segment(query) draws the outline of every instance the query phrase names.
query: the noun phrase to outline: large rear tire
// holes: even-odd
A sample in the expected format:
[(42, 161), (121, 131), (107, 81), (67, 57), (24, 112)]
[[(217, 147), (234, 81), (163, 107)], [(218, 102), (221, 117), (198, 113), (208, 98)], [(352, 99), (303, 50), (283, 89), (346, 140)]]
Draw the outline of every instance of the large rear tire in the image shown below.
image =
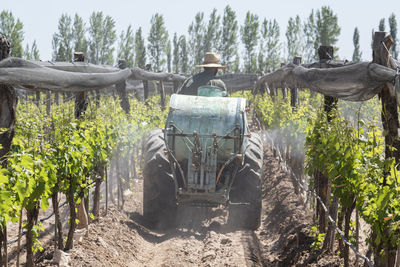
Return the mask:
[(145, 164), (143, 174), (144, 178), (143, 189), (143, 215), (149, 223), (151, 228), (160, 229), (165, 229), (175, 226), (177, 207), (175, 195), (175, 187), (170, 165), (168, 160), (164, 153), (166, 147), (165, 145), (162, 131), (159, 129), (151, 132), (144, 147), (145, 151), (144, 154)]
[(258, 134), (252, 132), (249, 140), (248, 145), (245, 151), (244, 165), (238, 172), (235, 178), (230, 194), (230, 202), (235, 203), (240, 203), (238, 206), (233, 204), (229, 206), (229, 213), (228, 222), (231, 226), (252, 230), (256, 230), (260, 225), (261, 221), (262, 199), (262, 177), (263, 155), (263, 148), (262, 141)]

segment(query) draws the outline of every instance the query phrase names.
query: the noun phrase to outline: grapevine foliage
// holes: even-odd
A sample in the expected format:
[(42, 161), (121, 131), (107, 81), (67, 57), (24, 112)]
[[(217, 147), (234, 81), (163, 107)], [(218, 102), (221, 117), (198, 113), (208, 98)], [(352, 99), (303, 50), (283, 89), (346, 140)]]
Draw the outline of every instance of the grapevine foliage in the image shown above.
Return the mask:
[(152, 129), (161, 127), (166, 116), (166, 112), (159, 107), (157, 97), (150, 98), (146, 104), (135, 99), (131, 99), (132, 112), (127, 115), (120, 107), (119, 102), (111, 97), (104, 97), (100, 106), (90, 105), (82, 118), (74, 119), (74, 101), (68, 101), (59, 105), (53, 105), (51, 114), (47, 115), (45, 105), (36, 105), (31, 101), (21, 101), (18, 105), (14, 137), (10, 153), (6, 156), (7, 168), (0, 168), (0, 229), (4, 228), (9, 221), (16, 222), (22, 209), (30, 210), (38, 206), (45, 211), (49, 206), (49, 198), (56, 192), (67, 193), (72, 189), (75, 203), (79, 203), (82, 190), (87, 194), (94, 180), (99, 177), (99, 167), (108, 165), (117, 151), (120, 155), (124, 155), (140, 142), (143, 135)]
[[(368, 240), (377, 255), (385, 257), (388, 248), (396, 248), (400, 243), (400, 201), (398, 197), (400, 190), (400, 174), (394, 159), (384, 159), (384, 134), (381, 130), (379, 101), (373, 99), (362, 104), (352, 104), (340, 101), (338, 113), (328, 123), (326, 114), (323, 110), (322, 100), (321, 96), (311, 97), (309, 93), (302, 91), (300, 95), (300, 106), (294, 109), (290, 105), (290, 100), (279, 95), (272, 98), (268, 95), (258, 95), (251, 99), (258, 117), (269, 132), (278, 131), (275, 142), (291, 153), (305, 153), (305, 172), (311, 177), (316, 171), (327, 174), (332, 185), (332, 195), (338, 197), (340, 207), (350, 207), (354, 201), (362, 219), (370, 225), (371, 234)], [(350, 240), (355, 241), (354, 237), (350, 235)], [(310, 187), (314, 186), (310, 179)]]

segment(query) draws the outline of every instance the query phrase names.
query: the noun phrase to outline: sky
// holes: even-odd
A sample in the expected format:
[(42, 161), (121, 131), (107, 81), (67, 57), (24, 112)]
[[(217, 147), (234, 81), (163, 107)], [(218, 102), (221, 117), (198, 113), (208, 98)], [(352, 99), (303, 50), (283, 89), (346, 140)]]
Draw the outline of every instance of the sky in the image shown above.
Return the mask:
[(363, 60), (371, 60), (372, 55), (371, 46), (371, 32), (373, 28), (377, 30), (379, 21), (382, 17), (386, 19), (386, 31), (389, 31), (387, 19), (392, 13), (396, 14), (400, 38), (400, 0), (387, 0), (383, 2), (367, 0), (299, 0), (295, 1), (283, 0), (230, 0), (203, 0), (199, 1), (187, 0), (106, 0), (70, 0), (66, 1), (52, 0), (14, 0), (12, 1), (2, 1), (1, 10), (9, 10), (24, 23), (24, 48), (27, 43), (32, 44), (36, 39), (42, 60), (50, 60), (52, 51), (51, 43), (53, 34), (57, 31), (58, 20), (63, 12), (72, 16), (76, 13), (83, 17), (84, 21), (88, 22), (90, 14), (94, 11), (103, 11), (104, 15), (109, 15), (115, 19), (116, 23), (117, 35), (131, 24), (134, 30), (142, 26), (146, 38), (150, 28), (150, 20), (153, 14), (158, 12), (164, 16), (166, 26), (171, 37), (175, 31), (179, 34), (187, 34), (188, 26), (194, 19), (196, 13), (200, 11), (204, 12), (206, 21), (213, 8), (217, 9), (221, 16), (225, 7), (229, 4), (236, 12), (239, 25), (243, 24), (246, 12), (249, 11), (258, 15), (260, 19), (276, 19), (281, 29), (281, 42), (285, 41), (285, 34), (288, 18), (298, 15), (305, 21), (312, 9), (319, 9), (323, 6), (330, 6), (337, 15), (341, 32), (337, 45), (339, 49), (338, 54), (340, 59), (351, 59), (353, 51), (353, 36), (354, 28), (358, 26), (360, 33), (360, 44)]

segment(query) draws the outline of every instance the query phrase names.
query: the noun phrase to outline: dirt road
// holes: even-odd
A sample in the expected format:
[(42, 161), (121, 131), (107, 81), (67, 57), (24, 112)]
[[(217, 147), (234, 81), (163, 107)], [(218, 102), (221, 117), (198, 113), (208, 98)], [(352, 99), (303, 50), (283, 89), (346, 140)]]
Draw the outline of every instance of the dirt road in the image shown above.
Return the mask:
[(79, 266), (289, 266), (294, 265), (305, 266), (323, 264), (334, 266), (339, 263), (337, 257), (319, 258), (311, 252), (310, 246), (313, 241), (309, 236), (309, 231), (312, 219), (309, 210), (304, 206), (302, 198), (295, 193), (293, 181), (289, 174), (280, 169), (278, 159), (273, 156), (270, 148), (266, 144), (265, 149), (264, 164), (263, 203), (262, 224), (258, 231), (238, 230), (232, 229), (226, 224), (227, 218), (227, 212), (222, 209), (211, 209), (201, 208), (181, 209), (179, 213), (180, 223), (177, 228), (165, 231), (152, 231), (148, 229), (142, 216), (141, 205), (142, 194), (140, 180), (136, 187), (137, 191), (132, 194), (125, 205), (123, 213), (112, 208), (108, 216), (101, 218), (96, 224), (91, 224), (89, 237), (78, 243), (72, 254), (72, 266)]

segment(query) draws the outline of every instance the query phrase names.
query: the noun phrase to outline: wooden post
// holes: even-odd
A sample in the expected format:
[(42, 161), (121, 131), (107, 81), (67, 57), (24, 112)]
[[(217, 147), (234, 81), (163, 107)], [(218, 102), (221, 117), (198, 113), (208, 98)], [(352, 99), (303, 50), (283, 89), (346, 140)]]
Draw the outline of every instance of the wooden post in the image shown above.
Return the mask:
[[(298, 89), (294, 87), (294, 88), (289, 89), (291, 90), (291, 105), (293, 110), (294, 110), (298, 107), (299, 103), (298, 94)], [(301, 63), (302, 57), (296, 56), (295, 58), (294, 56), (293, 63), (296, 65), (300, 65)]]
[(55, 216), (55, 235), (54, 237), (55, 241), (55, 245), (56, 243), (58, 249), (62, 250), (64, 249), (64, 245), (63, 232), (59, 209), (58, 193), (57, 191), (53, 193), (52, 198), (52, 203), (53, 209)]
[[(331, 121), (333, 115), (332, 112), (333, 111), (337, 109), (337, 105), (338, 99), (333, 97), (328, 96), (324, 96), (324, 109), (327, 115), (328, 122)], [(322, 63), (333, 59), (333, 55), (334, 51), (332, 46), (320, 46), (318, 50), (319, 57), (320, 63)]]
[[(1, 105), (0, 114), (0, 128), (9, 129), (1, 134), (0, 135), (0, 157), (3, 167), (6, 167), (7, 163), (4, 157), (10, 150), (11, 143), (15, 132), (14, 127), (16, 119), (16, 114), (17, 98), (13, 87), (11, 86), (0, 84), (0, 101)], [(10, 49), (10, 45), (4, 36), (0, 34), (0, 60), (8, 57)]]
[[(0, 134), (0, 157), (2, 166), (6, 168), (7, 162), (5, 156), (9, 152), (13, 137), (15, 132), (14, 127), (16, 119), (16, 114), (17, 98), (13, 87), (11, 86), (0, 84), (0, 101), (1, 105), (0, 112), (0, 128), (4, 129), (8, 129)], [(7, 243), (7, 229), (6, 225), (0, 226), (0, 228), (1, 233), (0, 238), (0, 248), (3, 244), (4, 248), (4, 255), (0, 255), (0, 265), (3, 259), (3, 266), (8, 266)], [(0, 60), (7, 58), (9, 56), (10, 48), (10, 44), (4, 36), (0, 34)]]
[[(116, 85), (117, 90), (120, 100), (120, 105), (127, 115), (130, 113), (130, 105), (128, 97), (126, 91), (126, 81), (124, 81)], [(125, 69), (126, 67), (126, 60), (119, 60), (118, 63), (118, 67), (121, 69)]]
[[(331, 186), (328, 177), (325, 173), (321, 173), (319, 177), (319, 195), (327, 208), (329, 208), (329, 200), (331, 193)], [(332, 120), (334, 113), (337, 109), (337, 105), (338, 99), (334, 97), (326, 96), (324, 98), (324, 110), (325, 110), (328, 122)], [(318, 49), (319, 60), (321, 63), (333, 59), (333, 46), (320, 46)], [(325, 211), (324, 213), (321, 206), (320, 209), (320, 228), (324, 233), (326, 230), (328, 219), (325, 215)]]
[[(286, 99), (287, 95), (287, 93), (286, 84), (282, 89), (281, 87), (283, 99)], [(280, 67), (283, 67), (285, 64), (286, 63), (281, 63)]]
[[(382, 107), (381, 118), (385, 136), (385, 159), (394, 158), (397, 165), (400, 161), (400, 153), (399, 124), (397, 106), (398, 106), (393, 83), (388, 82), (383, 86), (379, 95), (381, 99)], [(389, 50), (393, 44), (393, 39), (391, 35), (385, 32), (379, 32), (374, 33), (373, 54), (373, 62), (391, 68)], [(380, 248), (381, 247), (375, 248), (374, 254), (375, 258), (375, 264), (378, 266), (394, 266), (396, 259), (396, 248), (387, 241), (386, 247)], [(379, 250), (384, 249), (386, 255), (379, 255)], [(386, 177), (384, 177), (383, 185), (386, 185)], [(372, 240), (373, 243), (376, 240)]]
[(165, 92), (164, 85), (163, 81), (159, 81), (158, 86), (159, 84), (160, 98), (160, 104), (162, 109), (164, 110), (165, 108)]
[(179, 82), (177, 81), (173, 81), (173, 93), (176, 93), (178, 91), (179, 87)]
[[(397, 101), (393, 84), (389, 82), (384, 85), (379, 95), (382, 103), (382, 114), (381, 112), (382, 123), (385, 135), (385, 158), (395, 158), (396, 164), (400, 164), (400, 142), (398, 130), (399, 128), (399, 123), (397, 107)], [(375, 32), (373, 55), (373, 62), (384, 66), (391, 67), (389, 59), (390, 59), (389, 50), (393, 43), (392, 36), (385, 32)], [(386, 184), (386, 179), (384, 179), (384, 184)]]
[[(359, 212), (358, 208), (356, 208), (356, 216), (355, 214), (356, 220), (356, 228), (355, 232), (356, 238), (355, 236), (356, 240), (355, 240), (356, 242), (356, 250), (359, 251), (359, 245), (360, 229)], [(358, 267), (359, 265), (358, 263), (359, 259), (360, 258), (356, 257), (355, 262), (355, 267)]]
[[(75, 118), (79, 118), (80, 116), (84, 114), (87, 108), (88, 103), (87, 102), (87, 93), (85, 92), (77, 92), (79, 93), (75, 93)], [(84, 62), (84, 60), (85, 58), (83, 53), (81, 52), (75, 52), (74, 55), (74, 61), (77, 62)]]
[(100, 101), (101, 97), (100, 90), (98, 89), (95, 90), (96, 99), (95, 104), (96, 102), (96, 107), (99, 107), (100, 105)]
[(55, 92), (54, 93), (54, 100), (56, 105), (59, 105), (59, 92), (57, 91)]
[[(89, 194), (88, 197), (82, 197), (78, 207), (78, 211), (77, 216), (79, 223), (77, 226), (78, 229), (88, 228), (88, 210), (89, 202), (88, 200)], [(87, 107), (86, 94), (85, 92), (79, 92), (75, 94), (75, 118), (78, 119), (85, 113)], [(75, 52), (74, 55), (74, 61), (77, 62), (83, 62), (84, 60), (84, 54), (81, 52)]]
[[(146, 103), (146, 99), (147, 100), (149, 95), (148, 82), (147, 80), (143, 80), (142, 83), (143, 81), (144, 95), (144, 100)], [(145, 68), (148, 72), (151, 68), (151, 64), (146, 64)]]
[(100, 165), (96, 166), (99, 178), (96, 178), (95, 183), (95, 188), (93, 200), (93, 206), (92, 211), (94, 216), (97, 218), (100, 216), (100, 199), (101, 191), (100, 193), (101, 188), (101, 184), (103, 181), (105, 175), (104, 172), (104, 168), (101, 163)]
[(137, 148), (139, 147), (135, 146), (132, 152), (131, 159), (132, 164), (131, 166), (132, 170), (131, 168), (132, 174), (132, 178), (135, 179), (137, 178), (136, 165), (136, 161), (135, 152), (139, 149)]
[(20, 213), (18, 229), (18, 233), (17, 254), (16, 266), (20, 266), (19, 263), (20, 262), (21, 242), (22, 225), (23, 212), (23, 208), (22, 208)]
[(106, 208), (105, 215), (107, 215), (108, 211), (108, 190), (109, 192), (108, 187), (108, 182), (109, 184), (108, 177), (109, 177), (108, 174), (107, 166), (105, 166), (105, 179), (106, 185), (105, 183), (106, 189)]
[[(329, 223), (329, 225), (327, 233), (324, 241), (323, 248), (329, 250), (327, 251), (333, 252), (333, 249), (335, 237), (335, 233), (336, 231), (334, 226), (332, 225), (334, 224)], [(332, 201), (331, 205), (329, 209), (329, 213), (331, 214), (333, 220), (336, 222), (338, 213), (338, 197), (334, 196), (332, 199)]]
[(47, 116), (50, 116), (51, 110), (51, 91), (46, 91), (46, 112)]
[(40, 106), (41, 95), (39, 90), (38, 89), (35, 93), (36, 97), (36, 102), (35, 102), (38, 107)]
[[(324, 173), (318, 173), (315, 178), (317, 179), (318, 186), (318, 194), (321, 198), (323, 202), (329, 211), (329, 200), (331, 192), (330, 187), (331, 187), (329, 181), (328, 176)], [(327, 115), (328, 122), (332, 120), (332, 113), (337, 107), (337, 98), (330, 97), (325, 95), (324, 100), (324, 109)], [(319, 58), (321, 63), (333, 59), (333, 46), (320, 46), (318, 50)], [(318, 203), (317, 207), (319, 216), (319, 229), (321, 233), (325, 233), (327, 230), (327, 225), (328, 219), (321, 205)], [(326, 244), (329, 245), (329, 243), (327, 240)]]
[[(109, 196), (111, 201), (115, 206), (115, 199), (113, 189), (114, 191), (116, 178), (116, 161), (114, 158), (111, 162), (109, 171), (107, 179), (109, 181), (108, 185), (109, 189), (108, 187)], [(116, 156), (117, 158), (117, 155)]]

